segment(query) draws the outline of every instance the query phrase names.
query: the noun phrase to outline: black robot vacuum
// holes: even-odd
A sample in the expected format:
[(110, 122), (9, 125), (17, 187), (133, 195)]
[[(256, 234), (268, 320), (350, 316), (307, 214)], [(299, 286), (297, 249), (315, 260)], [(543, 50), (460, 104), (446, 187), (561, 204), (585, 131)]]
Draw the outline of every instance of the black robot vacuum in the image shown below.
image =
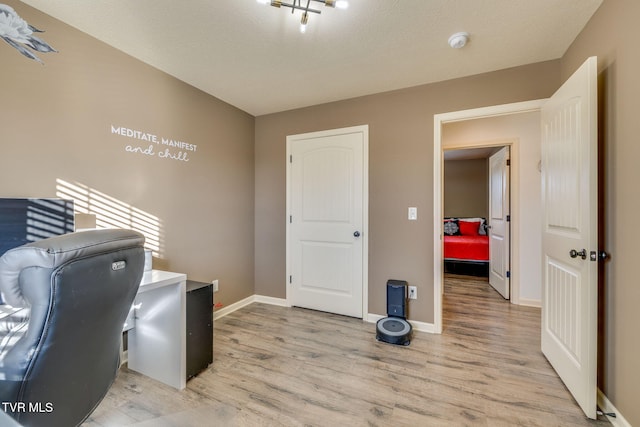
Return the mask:
[(376, 340), (391, 344), (408, 346), (410, 343), (412, 328), (411, 324), (406, 320), (407, 310), (407, 282), (400, 280), (389, 280), (387, 283), (387, 317), (378, 320), (376, 324)]

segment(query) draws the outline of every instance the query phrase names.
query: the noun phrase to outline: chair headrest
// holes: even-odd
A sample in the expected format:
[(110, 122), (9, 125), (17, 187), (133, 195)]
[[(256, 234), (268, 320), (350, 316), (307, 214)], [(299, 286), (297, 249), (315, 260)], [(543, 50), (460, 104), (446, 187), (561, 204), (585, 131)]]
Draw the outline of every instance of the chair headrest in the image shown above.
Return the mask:
[(133, 247), (144, 247), (144, 235), (131, 230), (117, 229), (105, 229), (103, 230), (93, 230), (71, 233), (34, 242), (7, 251), (0, 259), (0, 295), (6, 304), (16, 307), (23, 307), (25, 303), (19, 285), (19, 278), (21, 270), (31, 267), (38, 267), (54, 269), (70, 260)]

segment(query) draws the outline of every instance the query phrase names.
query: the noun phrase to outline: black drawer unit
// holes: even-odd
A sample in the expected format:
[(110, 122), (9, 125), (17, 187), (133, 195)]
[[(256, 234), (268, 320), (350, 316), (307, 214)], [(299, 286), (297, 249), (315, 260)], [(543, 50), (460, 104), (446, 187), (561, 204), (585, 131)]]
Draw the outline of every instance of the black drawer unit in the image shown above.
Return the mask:
[(213, 287), (211, 283), (206, 283), (186, 280), (186, 326), (187, 330), (186, 343), (186, 376), (187, 380), (196, 375), (208, 367), (213, 362)]

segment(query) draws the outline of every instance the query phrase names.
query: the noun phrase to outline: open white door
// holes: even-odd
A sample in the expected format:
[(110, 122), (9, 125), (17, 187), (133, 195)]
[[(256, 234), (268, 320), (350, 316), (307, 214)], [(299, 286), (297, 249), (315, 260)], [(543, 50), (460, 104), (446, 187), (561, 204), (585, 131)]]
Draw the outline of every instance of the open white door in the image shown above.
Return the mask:
[(489, 269), (489, 284), (506, 299), (510, 299), (510, 283), (509, 279), (510, 259), (510, 231), (509, 216), (510, 208), (509, 167), (509, 147), (504, 147), (489, 158), (489, 254), (490, 258)]
[(365, 162), (367, 126), (357, 127), (288, 137), (290, 169), (288, 186), (290, 195), (288, 232), (289, 276), (288, 298), (291, 305), (362, 318), (363, 306), (366, 231)]
[(542, 108), (542, 204), (543, 212), (542, 249), (543, 272), (542, 303), (542, 351), (588, 417), (596, 419), (597, 323), (597, 181), (597, 58), (591, 56)]

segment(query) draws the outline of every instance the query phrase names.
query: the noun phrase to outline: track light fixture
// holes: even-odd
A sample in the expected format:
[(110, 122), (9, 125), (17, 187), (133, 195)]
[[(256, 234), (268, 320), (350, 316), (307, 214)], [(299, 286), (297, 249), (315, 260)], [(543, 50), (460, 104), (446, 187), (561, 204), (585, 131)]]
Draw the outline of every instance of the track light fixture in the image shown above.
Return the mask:
[(348, 8), (348, 0), (306, 0), (306, 4), (304, 6), (305, 0), (295, 0), (291, 3), (287, 3), (280, 0), (257, 0), (258, 3), (264, 4), (268, 4), (277, 8), (284, 7), (290, 8), (292, 14), (297, 10), (302, 10), (300, 29), (301, 33), (305, 33), (309, 17), (309, 13), (321, 14), (321, 10), (311, 8), (312, 2), (321, 3), (328, 7), (344, 9)]

